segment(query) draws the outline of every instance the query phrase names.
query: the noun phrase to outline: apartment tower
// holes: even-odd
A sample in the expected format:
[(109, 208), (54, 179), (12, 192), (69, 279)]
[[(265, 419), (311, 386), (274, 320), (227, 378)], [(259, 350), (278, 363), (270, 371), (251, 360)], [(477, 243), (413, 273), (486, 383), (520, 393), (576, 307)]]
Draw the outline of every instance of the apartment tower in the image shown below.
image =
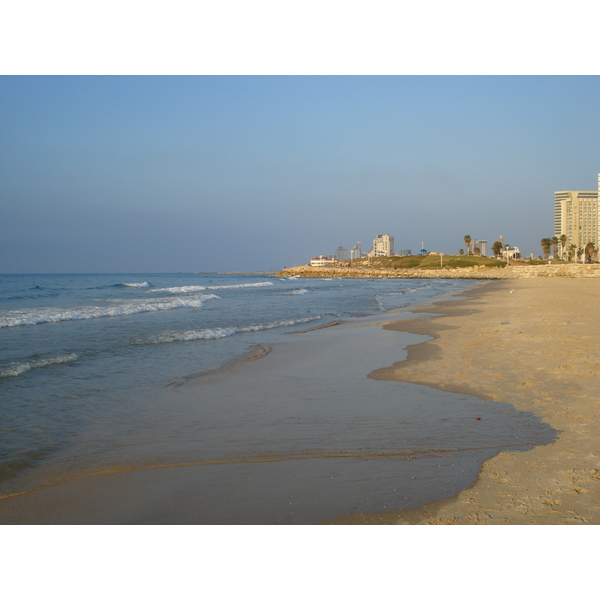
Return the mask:
[(371, 256), (394, 256), (394, 237), (387, 234), (380, 234), (374, 239), (373, 243), (372, 252)]
[[(560, 239), (561, 235), (566, 235), (567, 240), (563, 250), (562, 243), (558, 247), (560, 259), (567, 253), (569, 248), (573, 245), (579, 250), (584, 250), (587, 243), (592, 242), (598, 249), (600, 218), (598, 207), (598, 191), (556, 191), (555, 196), (555, 210), (554, 235)], [(600, 189), (600, 173), (599, 175), (599, 191)]]

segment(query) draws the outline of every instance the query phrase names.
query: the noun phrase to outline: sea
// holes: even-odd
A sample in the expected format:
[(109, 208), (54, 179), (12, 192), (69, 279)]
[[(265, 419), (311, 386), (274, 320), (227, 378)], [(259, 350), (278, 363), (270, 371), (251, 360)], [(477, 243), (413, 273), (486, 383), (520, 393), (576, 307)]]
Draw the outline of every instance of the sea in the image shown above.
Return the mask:
[[(523, 451), (554, 441), (557, 433), (531, 413), (517, 411), (509, 402), (487, 402), (474, 396), (446, 393), (425, 386), (369, 379), (369, 372), (405, 358), (407, 345), (431, 338), (366, 326), (387, 318), (413, 318), (410, 307), (471, 289), (473, 282), (460, 280), (306, 278), (280, 277), (270, 274), (124, 274), (0, 275), (0, 516), (4, 500), (75, 479), (100, 479), (104, 473), (130, 473), (131, 501), (113, 521), (132, 523), (262, 524), (310, 524), (353, 514), (412, 508), (455, 494), (475, 481), (482, 462), (503, 450)], [(80, 522), (96, 522), (92, 512)], [(136, 489), (145, 499), (135, 503)]]

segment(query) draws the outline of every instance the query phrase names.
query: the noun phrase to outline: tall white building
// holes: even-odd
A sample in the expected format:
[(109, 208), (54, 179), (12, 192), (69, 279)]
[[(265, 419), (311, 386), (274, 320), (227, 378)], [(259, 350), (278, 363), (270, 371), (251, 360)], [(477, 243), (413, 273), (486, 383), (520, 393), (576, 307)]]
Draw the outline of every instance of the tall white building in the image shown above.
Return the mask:
[(374, 240), (372, 249), (369, 254), (369, 255), (374, 257), (379, 256), (394, 256), (394, 237), (387, 234), (378, 234)]
[(600, 222), (600, 215), (598, 209), (598, 200), (600, 188), (600, 173), (599, 176), (599, 191), (555, 191), (554, 236), (559, 238), (564, 234), (567, 239), (564, 249), (561, 243), (558, 247), (560, 259), (573, 244), (577, 250), (584, 250), (587, 243), (591, 242), (598, 248)]

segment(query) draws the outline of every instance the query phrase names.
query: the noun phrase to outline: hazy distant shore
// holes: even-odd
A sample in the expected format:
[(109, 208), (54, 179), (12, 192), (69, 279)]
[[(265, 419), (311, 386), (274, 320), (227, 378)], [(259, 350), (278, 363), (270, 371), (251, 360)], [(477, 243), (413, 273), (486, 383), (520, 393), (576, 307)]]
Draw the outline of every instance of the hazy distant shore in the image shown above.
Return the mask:
[(351, 517), (334, 521), (346, 524), (600, 524), (600, 403), (598, 396), (600, 377), (596, 344), (600, 330), (600, 310), (597, 303), (600, 280), (528, 279), (508, 282), (493, 282), (466, 293), (467, 300), (435, 303), (416, 312), (436, 312), (442, 316), (402, 322), (387, 326), (391, 329), (435, 336), (435, 340), (411, 347), (407, 360), (373, 372), (370, 377), (429, 385), (446, 391), (470, 393), (491, 401), (509, 402), (520, 410), (531, 411), (560, 432), (557, 442), (525, 452), (502, 453), (485, 462), (475, 485), (452, 497), (414, 509)]

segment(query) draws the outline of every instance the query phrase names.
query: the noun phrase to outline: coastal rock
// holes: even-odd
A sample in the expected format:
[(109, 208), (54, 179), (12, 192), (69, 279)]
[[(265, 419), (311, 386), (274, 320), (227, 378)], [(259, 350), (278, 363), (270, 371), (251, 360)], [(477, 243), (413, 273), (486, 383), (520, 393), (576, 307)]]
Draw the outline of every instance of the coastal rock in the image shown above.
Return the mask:
[(468, 279), (514, 279), (544, 277), (558, 277), (579, 278), (600, 277), (600, 264), (585, 265), (577, 264), (549, 264), (547, 265), (527, 265), (509, 266), (504, 268), (496, 267), (490, 268), (483, 265), (468, 267), (463, 267), (440, 269), (371, 269), (359, 267), (321, 267), (301, 266), (284, 269), (275, 276), (282, 277), (297, 276), (311, 278), (417, 278)]

